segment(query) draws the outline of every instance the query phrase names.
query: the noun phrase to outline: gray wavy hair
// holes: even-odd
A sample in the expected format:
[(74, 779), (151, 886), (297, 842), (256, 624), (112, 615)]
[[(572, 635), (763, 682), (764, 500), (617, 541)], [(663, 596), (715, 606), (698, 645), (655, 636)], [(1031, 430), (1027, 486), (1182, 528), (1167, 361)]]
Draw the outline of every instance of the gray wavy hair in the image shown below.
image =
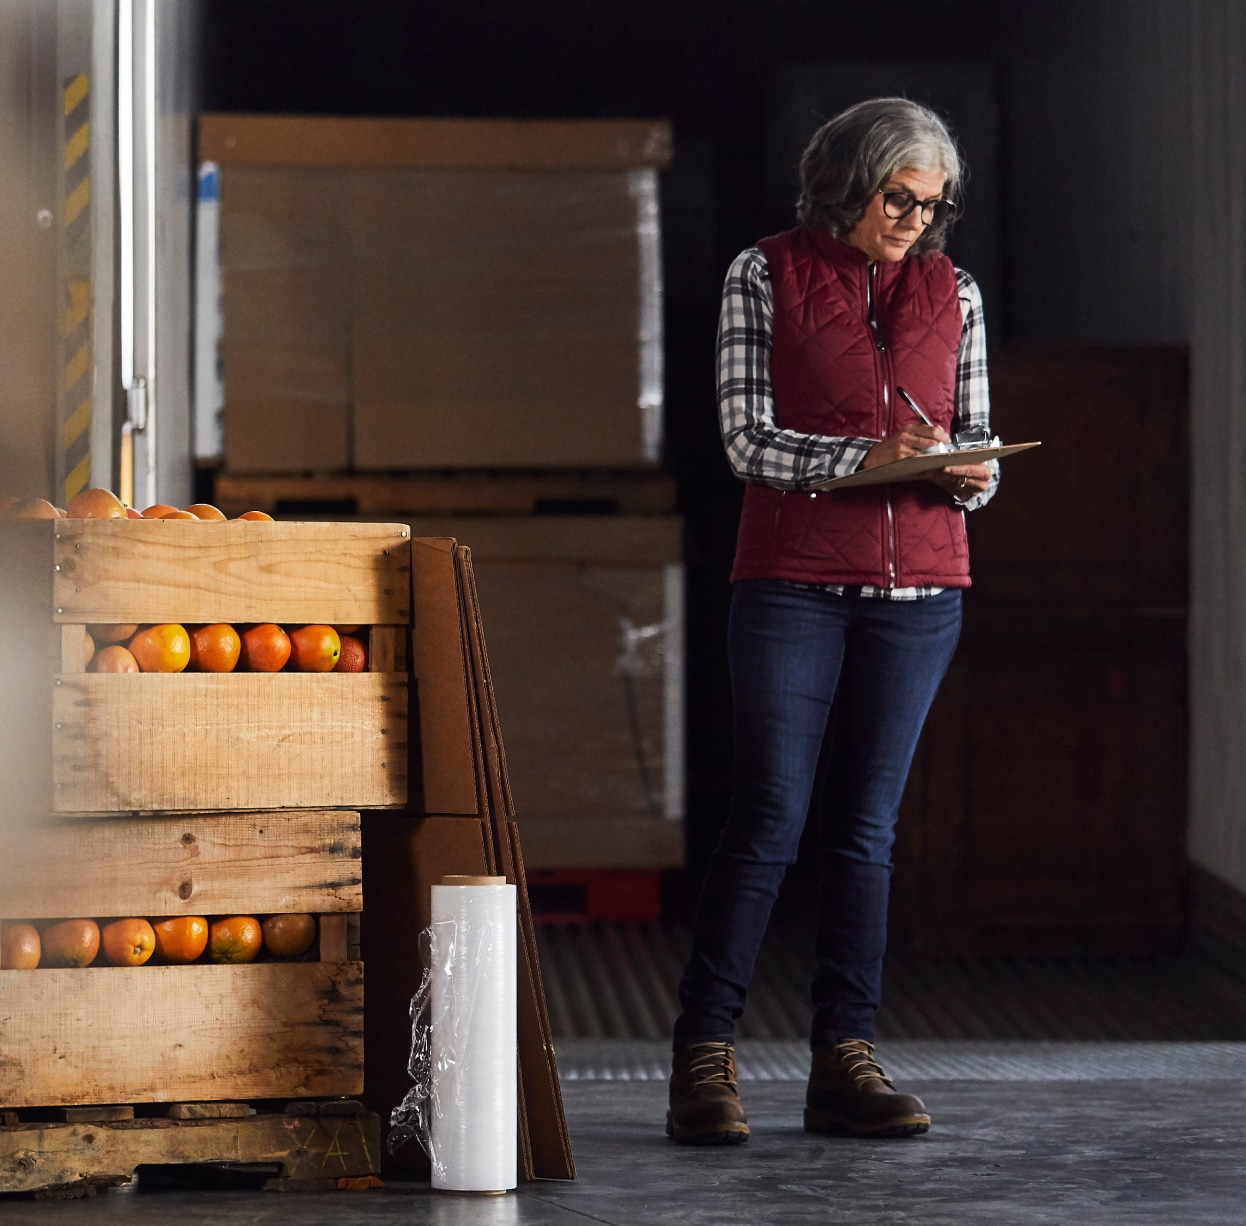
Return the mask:
[[(809, 142), (800, 161), (801, 193), (796, 207), (799, 221), (842, 238), (858, 224), (873, 196), (902, 167), (930, 172), (943, 171), (945, 197), (954, 198), (962, 177), (962, 161), (954, 138), (945, 123), (929, 108), (901, 97), (876, 98), (854, 105), (821, 126)], [(914, 254), (943, 250), (951, 222), (951, 217), (927, 228), (911, 247)]]

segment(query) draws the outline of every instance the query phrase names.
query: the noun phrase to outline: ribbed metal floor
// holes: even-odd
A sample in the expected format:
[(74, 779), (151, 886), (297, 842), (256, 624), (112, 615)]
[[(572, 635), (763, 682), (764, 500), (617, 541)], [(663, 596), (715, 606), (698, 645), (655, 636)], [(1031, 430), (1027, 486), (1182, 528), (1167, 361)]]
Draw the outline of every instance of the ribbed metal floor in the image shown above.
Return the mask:
[[(1027, 959), (1000, 958), (928, 960), (889, 955), (878, 1031), (879, 1039), (1026, 1040), (1117, 1042), (1246, 1042), (1246, 986), (1204, 955), (1159, 959), (1095, 958)], [(667, 1039), (677, 1010), (676, 989), (689, 941), (688, 928), (677, 925), (548, 926), (537, 931), (553, 1034), (560, 1038)], [(808, 986), (813, 964), (811, 937), (780, 930), (766, 938), (746, 1012), (737, 1031), (739, 1039), (805, 1040), (809, 1021)]]
[[(1110, 1081), (1246, 1081), (1246, 1043), (1127, 1043), (923, 1040), (895, 1039), (879, 1043), (879, 1056), (894, 1079), (905, 1081), (991, 1081), (1024, 1082)], [(670, 1071), (669, 1040), (562, 1039), (555, 1042), (560, 1078), (565, 1081), (666, 1081)], [(800, 1040), (743, 1040), (736, 1046), (739, 1081), (805, 1081), (809, 1071), (808, 1046)]]

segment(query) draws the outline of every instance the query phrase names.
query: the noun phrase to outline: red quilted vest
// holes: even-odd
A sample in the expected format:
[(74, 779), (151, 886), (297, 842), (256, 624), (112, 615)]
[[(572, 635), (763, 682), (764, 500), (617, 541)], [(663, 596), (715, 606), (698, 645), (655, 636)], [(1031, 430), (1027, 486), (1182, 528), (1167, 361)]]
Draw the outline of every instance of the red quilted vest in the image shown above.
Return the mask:
[[(771, 372), (778, 426), (805, 433), (882, 439), (914, 416), (894, 390), (902, 386), (937, 424), (950, 432), (962, 318), (954, 270), (946, 256), (934, 253), (870, 265), (861, 251), (819, 230), (801, 227), (758, 242), (768, 262), (774, 300)], [(732, 579), (763, 578), (846, 585), (967, 587), (970, 583), (964, 516), (935, 485), (924, 481), (817, 494), (747, 484)], [(870, 326), (869, 300), (872, 281), (878, 337)]]

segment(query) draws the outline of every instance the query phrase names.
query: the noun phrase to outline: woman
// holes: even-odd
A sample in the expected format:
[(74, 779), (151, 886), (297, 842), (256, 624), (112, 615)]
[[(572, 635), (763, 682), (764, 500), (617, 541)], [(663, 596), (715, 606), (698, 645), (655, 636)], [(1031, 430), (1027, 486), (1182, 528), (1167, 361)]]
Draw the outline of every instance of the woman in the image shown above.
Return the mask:
[[(816, 487), (830, 479), (918, 453), (964, 429), (989, 425), (982, 303), (975, 283), (942, 254), (961, 174), (955, 142), (936, 114), (906, 99), (886, 98), (858, 104), (821, 127), (802, 156), (798, 228), (760, 242), (737, 257), (727, 276), (718, 342), (720, 411), (726, 454), (747, 484), (734, 566), (728, 649), (734, 700), (735, 779), (730, 811), (699, 900), (691, 955), (680, 986), (667, 1133), (683, 1144), (727, 1144), (747, 1140), (749, 1127), (737, 1093), (732, 1036), (780, 881), (795, 855), (819, 774), (815, 814), (821, 833), (821, 879), (806, 1130), (884, 1136), (924, 1133), (931, 1120), (919, 1098), (897, 1093), (874, 1055), (895, 821), (916, 742), (959, 635), (962, 589), (970, 584), (963, 512), (984, 506), (997, 488), (997, 464), (954, 465), (922, 481), (818, 493)], [(838, 690), (837, 732), (827, 739), (828, 718)]]

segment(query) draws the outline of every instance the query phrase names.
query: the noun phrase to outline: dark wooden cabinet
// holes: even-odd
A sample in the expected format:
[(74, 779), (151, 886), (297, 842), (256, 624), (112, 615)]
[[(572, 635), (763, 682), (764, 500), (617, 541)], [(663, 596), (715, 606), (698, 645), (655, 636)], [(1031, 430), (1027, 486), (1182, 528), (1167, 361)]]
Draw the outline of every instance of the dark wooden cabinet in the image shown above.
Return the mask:
[(1176, 947), (1183, 920), (1186, 805), (1186, 674), (1185, 641), (1187, 499), (1185, 354), (1173, 349), (1005, 350), (991, 364), (996, 427), (1007, 440), (1042, 438), (1042, 451), (1006, 462), (999, 498), (969, 521), (975, 585), (968, 594), (961, 647), (928, 720), (901, 815), (893, 921), (896, 934), (926, 953), (1163, 952)]

